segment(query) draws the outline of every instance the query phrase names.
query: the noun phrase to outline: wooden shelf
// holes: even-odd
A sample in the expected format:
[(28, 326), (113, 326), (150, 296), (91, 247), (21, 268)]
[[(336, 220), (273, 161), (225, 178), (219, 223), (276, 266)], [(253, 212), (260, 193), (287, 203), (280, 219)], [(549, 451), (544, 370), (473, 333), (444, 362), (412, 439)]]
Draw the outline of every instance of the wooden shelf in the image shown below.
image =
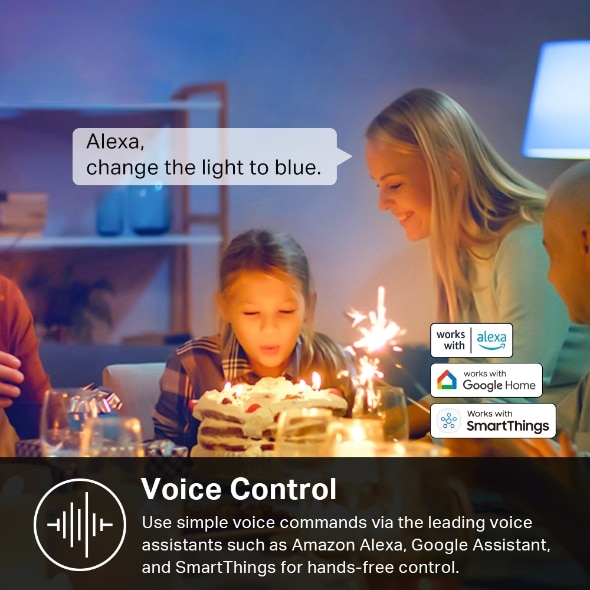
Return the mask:
[(131, 247), (151, 247), (184, 246), (221, 245), (222, 239), (221, 235), (197, 235), (175, 234), (164, 234), (155, 236), (143, 236), (129, 235), (109, 237), (105, 236), (61, 236), (10, 238), (0, 237), (0, 249), (7, 250), (39, 250), (55, 248), (108, 248)]

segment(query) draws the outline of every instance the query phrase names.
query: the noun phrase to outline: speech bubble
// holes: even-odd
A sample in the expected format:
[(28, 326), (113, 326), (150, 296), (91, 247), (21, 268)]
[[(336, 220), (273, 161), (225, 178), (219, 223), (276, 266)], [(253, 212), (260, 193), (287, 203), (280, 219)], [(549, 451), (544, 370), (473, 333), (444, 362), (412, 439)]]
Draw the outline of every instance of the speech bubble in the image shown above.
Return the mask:
[(337, 167), (352, 156), (337, 147), (337, 135), (335, 129), (325, 128), (78, 128), (73, 131), (73, 182), (78, 185), (275, 185), (333, 185), (337, 179)]

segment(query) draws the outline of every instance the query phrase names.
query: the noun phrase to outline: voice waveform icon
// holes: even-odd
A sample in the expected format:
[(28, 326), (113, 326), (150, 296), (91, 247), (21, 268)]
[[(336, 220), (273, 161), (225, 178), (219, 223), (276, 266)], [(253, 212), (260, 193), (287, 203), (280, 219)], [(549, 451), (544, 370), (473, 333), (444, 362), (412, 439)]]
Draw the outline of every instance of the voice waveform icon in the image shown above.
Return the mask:
[[(70, 502), (69, 510), (64, 510), (60, 518), (51, 523), (47, 523), (47, 527), (55, 527), (57, 532), (61, 532), (63, 539), (67, 540), (69, 531), (69, 546), (73, 548), (75, 542), (84, 542), (84, 556), (87, 560), (89, 556), (89, 536), (96, 537), (98, 532), (102, 532), (107, 527), (113, 527), (113, 522), (106, 522), (102, 517), (97, 524), (97, 513), (89, 513), (89, 492), (84, 492), (84, 504), (83, 508), (75, 508), (74, 502)], [(90, 526), (89, 520), (92, 521)]]
[(125, 511), (120, 500), (112, 490), (100, 482), (84, 478), (75, 478), (58, 483), (47, 492), (38, 503), (34, 517), (34, 529), (35, 539), (42, 553), (52, 562), (62, 568), (72, 571), (90, 571), (107, 563), (117, 554), (123, 543), (126, 532), (126, 520)]

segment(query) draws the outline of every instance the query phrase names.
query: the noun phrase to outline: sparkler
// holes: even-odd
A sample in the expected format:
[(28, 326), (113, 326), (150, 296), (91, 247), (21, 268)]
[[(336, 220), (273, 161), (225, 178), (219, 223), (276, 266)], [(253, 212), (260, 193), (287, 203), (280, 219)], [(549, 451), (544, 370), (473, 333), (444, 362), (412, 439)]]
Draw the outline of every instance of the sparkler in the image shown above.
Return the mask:
[(354, 356), (357, 357), (357, 350), (363, 350), (364, 354), (358, 358), (358, 374), (352, 378), (354, 384), (357, 388), (353, 409), (353, 415), (360, 410), (365, 402), (369, 408), (375, 408), (379, 401), (374, 389), (374, 380), (383, 378), (383, 373), (379, 368), (379, 359), (369, 356), (389, 345), (395, 351), (401, 350), (396, 341), (398, 336), (402, 335), (406, 332), (396, 323), (387, 319), (385, 303), (385, 287), (378, 287), (377, 307), (376, 311), (371, 311), (365, 314), (356, 310), (352, 310), (346, 314), (352, 321), (352, 327), (357, 328), (362, 336), (346, 349)]
[[(370, 354), (383, 349), (386, 345), (391, 345), (394, 350), (401, 350), (396, 344), (396, 337), (405, 333), (396, 322), (390, 321), (386, 318), (386, 308), (384, 304), (385, 292), (385, 288), (381, 285), (378, 289), (378, 294), (377, 311), (371, 311), (366, 315), (354, 310), (347, 314), (352, 320), (352, 327), (357, 327), (363, 337), (353, 343), (354, 349), (363, 349)], [(361, 325), (366, 319), (370, 322), (368, 328)]]

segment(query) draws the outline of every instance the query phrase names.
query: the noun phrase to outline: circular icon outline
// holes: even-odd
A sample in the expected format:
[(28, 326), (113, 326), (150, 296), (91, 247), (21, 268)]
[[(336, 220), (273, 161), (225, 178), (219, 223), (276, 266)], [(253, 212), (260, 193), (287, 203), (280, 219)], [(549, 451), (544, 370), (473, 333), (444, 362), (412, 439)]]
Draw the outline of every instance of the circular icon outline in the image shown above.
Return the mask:
[[(442, 409), (438, 413), (437, 417), (438, 423), (438, 427), (441, 431), (450, 432), (455, 432), (459, 430), (461, 425), (461, 416), (459, 411), (454, 408), (447, 407)], [(445, 415), (449, 417), (449, 420), (445, 420), (444, 417)], [(449, 430), (445, 430), (449, 427)]]
[[(125, 539), (126, 533), (126, 516), (124, 508), (121, 502), (115, 493), (105, 485), (98, 481), (86, 478), (74, 478), (66, 480), (55, 485), (46, 492), (38, 503), (35, 512), (33, 522), (33, 531), (36, 542), (39, 548), (46, 558), (59, 567), (71, 571), (76, 571), (80, 572), (93, 570), (103, 566), (110, 561), (119, 551)], [(108, 558), (99, 563), (89, 567), (81, 568), (72, 567), (61, 563), (48, 554), (38, 536), (37, 529), (37, 521), (40, 509), (47, 497), (57, 489), (64, 485), (73, 483), (75, 482), (83, 482), (93, 484), (102, 488), (112, 496), (116, 502), (121, 512), (122, 520), (122, 531), (121, 538), (118, 545)]]

